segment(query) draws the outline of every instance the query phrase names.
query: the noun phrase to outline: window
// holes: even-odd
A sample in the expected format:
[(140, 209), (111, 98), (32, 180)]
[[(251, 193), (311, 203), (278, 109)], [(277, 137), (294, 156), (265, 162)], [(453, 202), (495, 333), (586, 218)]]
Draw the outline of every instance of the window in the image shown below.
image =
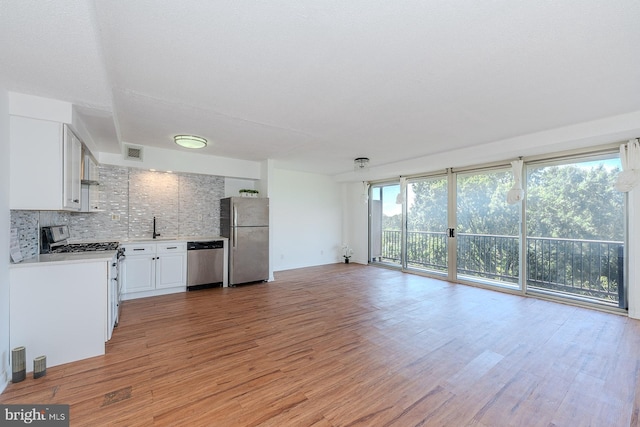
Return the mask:
[(625, 196), (614, 189), (614, 183), (621, 166), (618, 158), (592, 160), (588, 159), (533, 165), (527, 167), (527, 277), (526, 282), (528, 292), (551, 294), (617, 306), (625, 308), (624, 286)]
[(577, 157), (526, 164), (525, 198), (524, 202), (509, 205), (505, 198), (513, 184), (512, 169), (507, 166), (458, 172), (450, 171), (445, 175), (417, 177), (390, 183), (372, 185), (370, 208), (370, 261), (458, 281), (518, 289), (531, 294), (542, 294), (625, 308), (624, 267), (626, 208), (625, 195), (614, 190), (614, 183), (621, 168), (616, 152), (607, 155)]
[(400, 199), (400, 183), (391, 183), (389, 184), (379, 184), (371, 186), (371, 194), (369, 206), (370, 210), (370, 261), (376, 263), (383, 263), (397, 265), (401, 265), (402, 229), (402, 202)]

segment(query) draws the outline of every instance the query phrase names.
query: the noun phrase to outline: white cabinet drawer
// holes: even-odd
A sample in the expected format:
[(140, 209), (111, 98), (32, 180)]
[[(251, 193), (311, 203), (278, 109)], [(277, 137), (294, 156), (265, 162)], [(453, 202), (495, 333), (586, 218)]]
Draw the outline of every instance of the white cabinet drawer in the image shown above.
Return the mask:
[(157, 244), (157, 254), (164, 253), (169, 253), (186, 252), (187, 246), (186, 242), (168, 242), (162, 243)]
[(127, 244), (122, 246), (124, 249), (125, 256), (131, 256), (147, 254), (152, 254), (156, 253), (156, 244)]

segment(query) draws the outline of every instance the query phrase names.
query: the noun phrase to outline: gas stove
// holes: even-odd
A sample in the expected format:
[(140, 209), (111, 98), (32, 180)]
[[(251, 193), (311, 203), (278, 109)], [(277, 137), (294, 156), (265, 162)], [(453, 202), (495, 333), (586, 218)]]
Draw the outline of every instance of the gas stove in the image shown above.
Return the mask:
[(41, 248), (40, 253), (44, 254), (51, 253), (76, 253), (102, 251), (111, 251), (118, 250), (119, 242), (96, 242), (74, 243), (67, 243), (70, 236), (68, 225), (59, 225), (57, 226), (49, 226), (41, 227)]
[(120, 242), (93, 242), (89, 243), (80, 243), (66, 244), (50, 248), (50, 253), (73, 253), (95, 251), (106, 251), (117, 250)]

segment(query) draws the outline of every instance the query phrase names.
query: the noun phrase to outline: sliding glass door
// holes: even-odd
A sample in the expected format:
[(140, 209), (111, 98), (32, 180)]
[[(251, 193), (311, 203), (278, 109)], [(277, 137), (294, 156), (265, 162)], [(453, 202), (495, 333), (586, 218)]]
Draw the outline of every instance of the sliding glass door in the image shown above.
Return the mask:
[(408, 181), (406, 187), (407, 218), (406, 247), (406, 268), (421, 270), (445, 276), (448, 274), (448, 177), (424, 178)]
[(400, 188), (400, 183), (396, 183), (375, 184), (371, 186), (371, 191), (369, 207), (370, 211), (370, 262), (401, 266), (402, 260), (402, 202)]
[(626, 307), (625, 283), (625, 256), (626, 218), (625, 195), (614, 190), (614, 184), (621, 167), (616, 152), (605, 156), (575, 158), (525, 164), (526, 177), (522, 179), (525, 189), (525, 200), (509, 205), (506, 197), (514, 182), (512, 169), (508, 166), (454, 172), (450, 170), (446, 175), (415, 177), (371, 186), (370, 203), (370, 262), (446, 278), (455, 281), (522, 290), (527, 293), (574, 299), (611, 306)]
[(456, 231), (457, 251), (457, 275), (459, 279), (491, 285), (507, 286), (519, 288), (520, 226), (521, 204), (508, 205), (506, 201), (506, 195), (513, 183), (513, 176), (510, 169), (458, 173), (456, 180), (457, 195), (456, 199), (457, 221)]

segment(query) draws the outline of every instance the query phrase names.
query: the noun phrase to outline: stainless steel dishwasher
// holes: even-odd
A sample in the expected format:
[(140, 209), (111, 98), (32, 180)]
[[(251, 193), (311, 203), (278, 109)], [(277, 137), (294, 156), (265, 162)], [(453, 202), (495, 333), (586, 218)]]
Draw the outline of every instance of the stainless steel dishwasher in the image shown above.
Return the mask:
[(224, 261), (224, 240), (213, 240), (211, 241), (197, 241), (187, 242), (187, 290), (193, 290), (222, 285), (223, 281)]

